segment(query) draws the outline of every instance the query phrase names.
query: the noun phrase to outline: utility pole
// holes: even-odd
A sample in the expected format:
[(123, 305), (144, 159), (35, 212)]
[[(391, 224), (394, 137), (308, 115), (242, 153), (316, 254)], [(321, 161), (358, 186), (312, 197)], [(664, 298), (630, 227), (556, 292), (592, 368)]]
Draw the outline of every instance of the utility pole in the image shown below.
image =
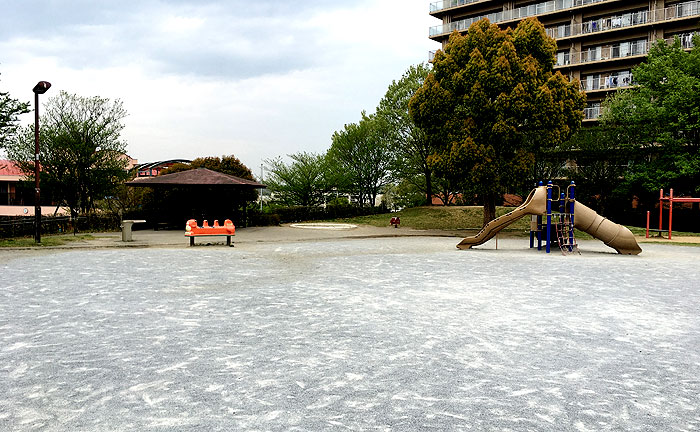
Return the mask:
[[(260, 210), (262, 213), (263, 207), (263, 189), (261, 186), (260, 191)], [(261, 165), (261, 173), (260, 182), (262, 185), (263, 181), (264, 173), (263, 168), (264, 166), (262, 162)]]

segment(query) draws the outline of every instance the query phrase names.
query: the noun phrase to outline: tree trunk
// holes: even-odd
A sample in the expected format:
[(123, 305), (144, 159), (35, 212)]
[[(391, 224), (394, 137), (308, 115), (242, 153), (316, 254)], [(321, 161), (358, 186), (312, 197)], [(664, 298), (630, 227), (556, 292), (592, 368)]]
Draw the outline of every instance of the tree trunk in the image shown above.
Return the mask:
[(431, 204), (432, 206), (432, 181), (431, 174), (430, 170), (428, 170), (423, 174), (425, 174), (426, 186), (426, 196), (427, 200), (426, 205), (430, 206)]
[(483, 225), (485, 225), (496, 217), (496, 195), (490, 195), (485, 197), (484, 206), (484, 220)]

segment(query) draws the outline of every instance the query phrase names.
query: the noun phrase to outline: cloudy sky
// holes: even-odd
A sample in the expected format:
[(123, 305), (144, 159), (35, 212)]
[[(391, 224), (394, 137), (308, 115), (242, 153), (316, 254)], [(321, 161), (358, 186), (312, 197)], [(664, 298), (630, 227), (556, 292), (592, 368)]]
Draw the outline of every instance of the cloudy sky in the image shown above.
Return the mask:
[[(429, 27), (440, 23), (428, 15), (430, 0), (261, 0), (249, 1), (167, 0), (0, 0), (0, 89), (23, 101), (33, 100), (32, 88), (40, 79), (53, 83), (45, 98), (62, 90), (84, 96), (100, 96), (122, 100), (128, 113), (124, 135), (130, 155), (142, 162), (167, 159), (234, 154), (258, 174), (263, 160), (300, 151), (323, 152), (330, 146), (330, 136), (346, 123), (359, 121), (361, 110), (373, 111), (391, 81), (399, 78), (408, 67), (427, 60), (428, 52), (439, 46), (427, 38)], [(30, 113), (23, 118), (28, 123), (34, 120)]]

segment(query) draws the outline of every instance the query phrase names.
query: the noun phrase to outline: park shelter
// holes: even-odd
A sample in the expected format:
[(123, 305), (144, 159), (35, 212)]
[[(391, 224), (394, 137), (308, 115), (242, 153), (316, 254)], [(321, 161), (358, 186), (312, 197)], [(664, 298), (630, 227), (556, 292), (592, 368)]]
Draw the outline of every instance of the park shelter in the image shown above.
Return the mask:
[(256, 189), (266, 188), (265, 184), (204, 168), (198, 168), (179, 172), (151, 177), (140, 177), (126, 183), (128, 186), (141, 188), (146, 187), (152, 189), (147, 201), (147, 207), (142, 216), (155, 225), (160, 224), (175, 228), (184, 227), (187, 219), (195, 219), (201, 224), (204, 219), (209, 221), (231, 219), (237, 226), (245, 226), (246, 204), (257, 199)]

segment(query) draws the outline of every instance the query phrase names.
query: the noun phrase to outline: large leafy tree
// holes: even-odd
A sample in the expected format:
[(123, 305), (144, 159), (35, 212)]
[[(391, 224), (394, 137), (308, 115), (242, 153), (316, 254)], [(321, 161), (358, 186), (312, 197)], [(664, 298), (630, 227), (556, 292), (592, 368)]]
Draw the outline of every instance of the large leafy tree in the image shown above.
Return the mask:
[[(125, 153), (126, 143), (121, 140), (122, 120), (128, 115), (120, 100), (113, 101), (100, 97), (84, 97), (62, 91), (56, 96), (49, 98), (44, 107), (40, 122), (41, 127), (40, 156), (42, 185), (51, 191), (54, 199), (70, 208), (73, 215), (92, 210), (96, 201), (112, 194), (117, 186), (127, 178)], [(6, 146), (7, 155), (31, 177), (33, 176), (34, 158), (34, 130), (30, 125)]]
[(556, 44), (554, 40), (548, 37), (542, 24), (534, 18), (521, 21), (516, 28), (503, 30), (484, 19), (473, 24), (465, 36), (453, 32), (444, 50), (437, 51), (433, 64), (433, 70), (410, 102), (410, 112), (417, 125), (426, 132), (436, 151), (428, 158), (433, 167), (446, 178), (465, 183), (482, 198), (484, 206), (484, 224), (494, 218), (496, 202), (509, 186), (516, 184), (531, 171), (536, 156), (544, 147), (554, 146), (563, 141), (580, 126), (586, 96), (580, 91), (578, 81), (571, 82), (558, 72), (553, 72)]
[(361, 206), (367, 204), (374, 206), (376, 202), (376, 198), (381, 189), (391, 181), (391, 168), (394, 163), (394, 152), (389, 143), (388, 123), (382, 116), (368, 115), (362, 111), (362, 117), (359, 123), (345, 124), (343, 131), (336, 131), (332, 137), (332, 145), (327, 154), (332, 171), (343, 174), (338, 180), (341, 187), (358, 196), (358, 200)]
[(16, 133), (18, 126), (18, 118), (21, 114), (29, 113), (29, 104), (25, 102), (21, 102), (10, 97), (9, 93), (5, 92), (0, 92), (0, 150), (7, 144), (9, 139)]
[(170, 167), (161, 171), (161, 175), (174, 173), (199, 168), (204, 168), (230, 175), (249, 180), (255, 180), (252, 171), (237, 158), (233, 155), (225, 155), (221, 157), (202, 157), (192, 160), (189, 164), (177, 163)]
[(422, 86), (429, 73), (430, 69), (426, 63), (410, 66), (398, 81), (393, 81), (378, 105), (377, 115), (384, 118), (387, 122), (389, 143), (394, 149), (396, 153), (396, 163), (394, 170), (397, 177), (401, 179), (423, 189), (425, 196), (425, 200), (430, 206), (433, 193), (433, 170), (428, 163), (428, 158), (433, 152), (430, 141), (424, 131), (417, 127), (409, 113), (409, 102), (418, 89)]
[(281, 158), (266, 160), (268, 175), (266, 182), (271, 192), (275, 194), (275, 199), (287, 205), (316, 206), (323, 203), (325, 194), (329, 187), (328, 170), (325, 155), (305, 152), (290, 154), (291, 162), (286, 164)]
[(629, 170), (625, 177), (625, 185), (631, 192), (653, 196), (659, 188), (673, 187), (679, 193), (700, 193), (700, 37), (695, 36), (693, 49), (688, 52), (683, 49), (678, 38), (672, 45), (661, 40), (650, 49), (648, 59), (633, 70), (634, 79), (638, 86), (618, 92), (604, 103), (601, 117), (602, 123), (616, 131), (616, 143), (619, 149), (631, 155)]

